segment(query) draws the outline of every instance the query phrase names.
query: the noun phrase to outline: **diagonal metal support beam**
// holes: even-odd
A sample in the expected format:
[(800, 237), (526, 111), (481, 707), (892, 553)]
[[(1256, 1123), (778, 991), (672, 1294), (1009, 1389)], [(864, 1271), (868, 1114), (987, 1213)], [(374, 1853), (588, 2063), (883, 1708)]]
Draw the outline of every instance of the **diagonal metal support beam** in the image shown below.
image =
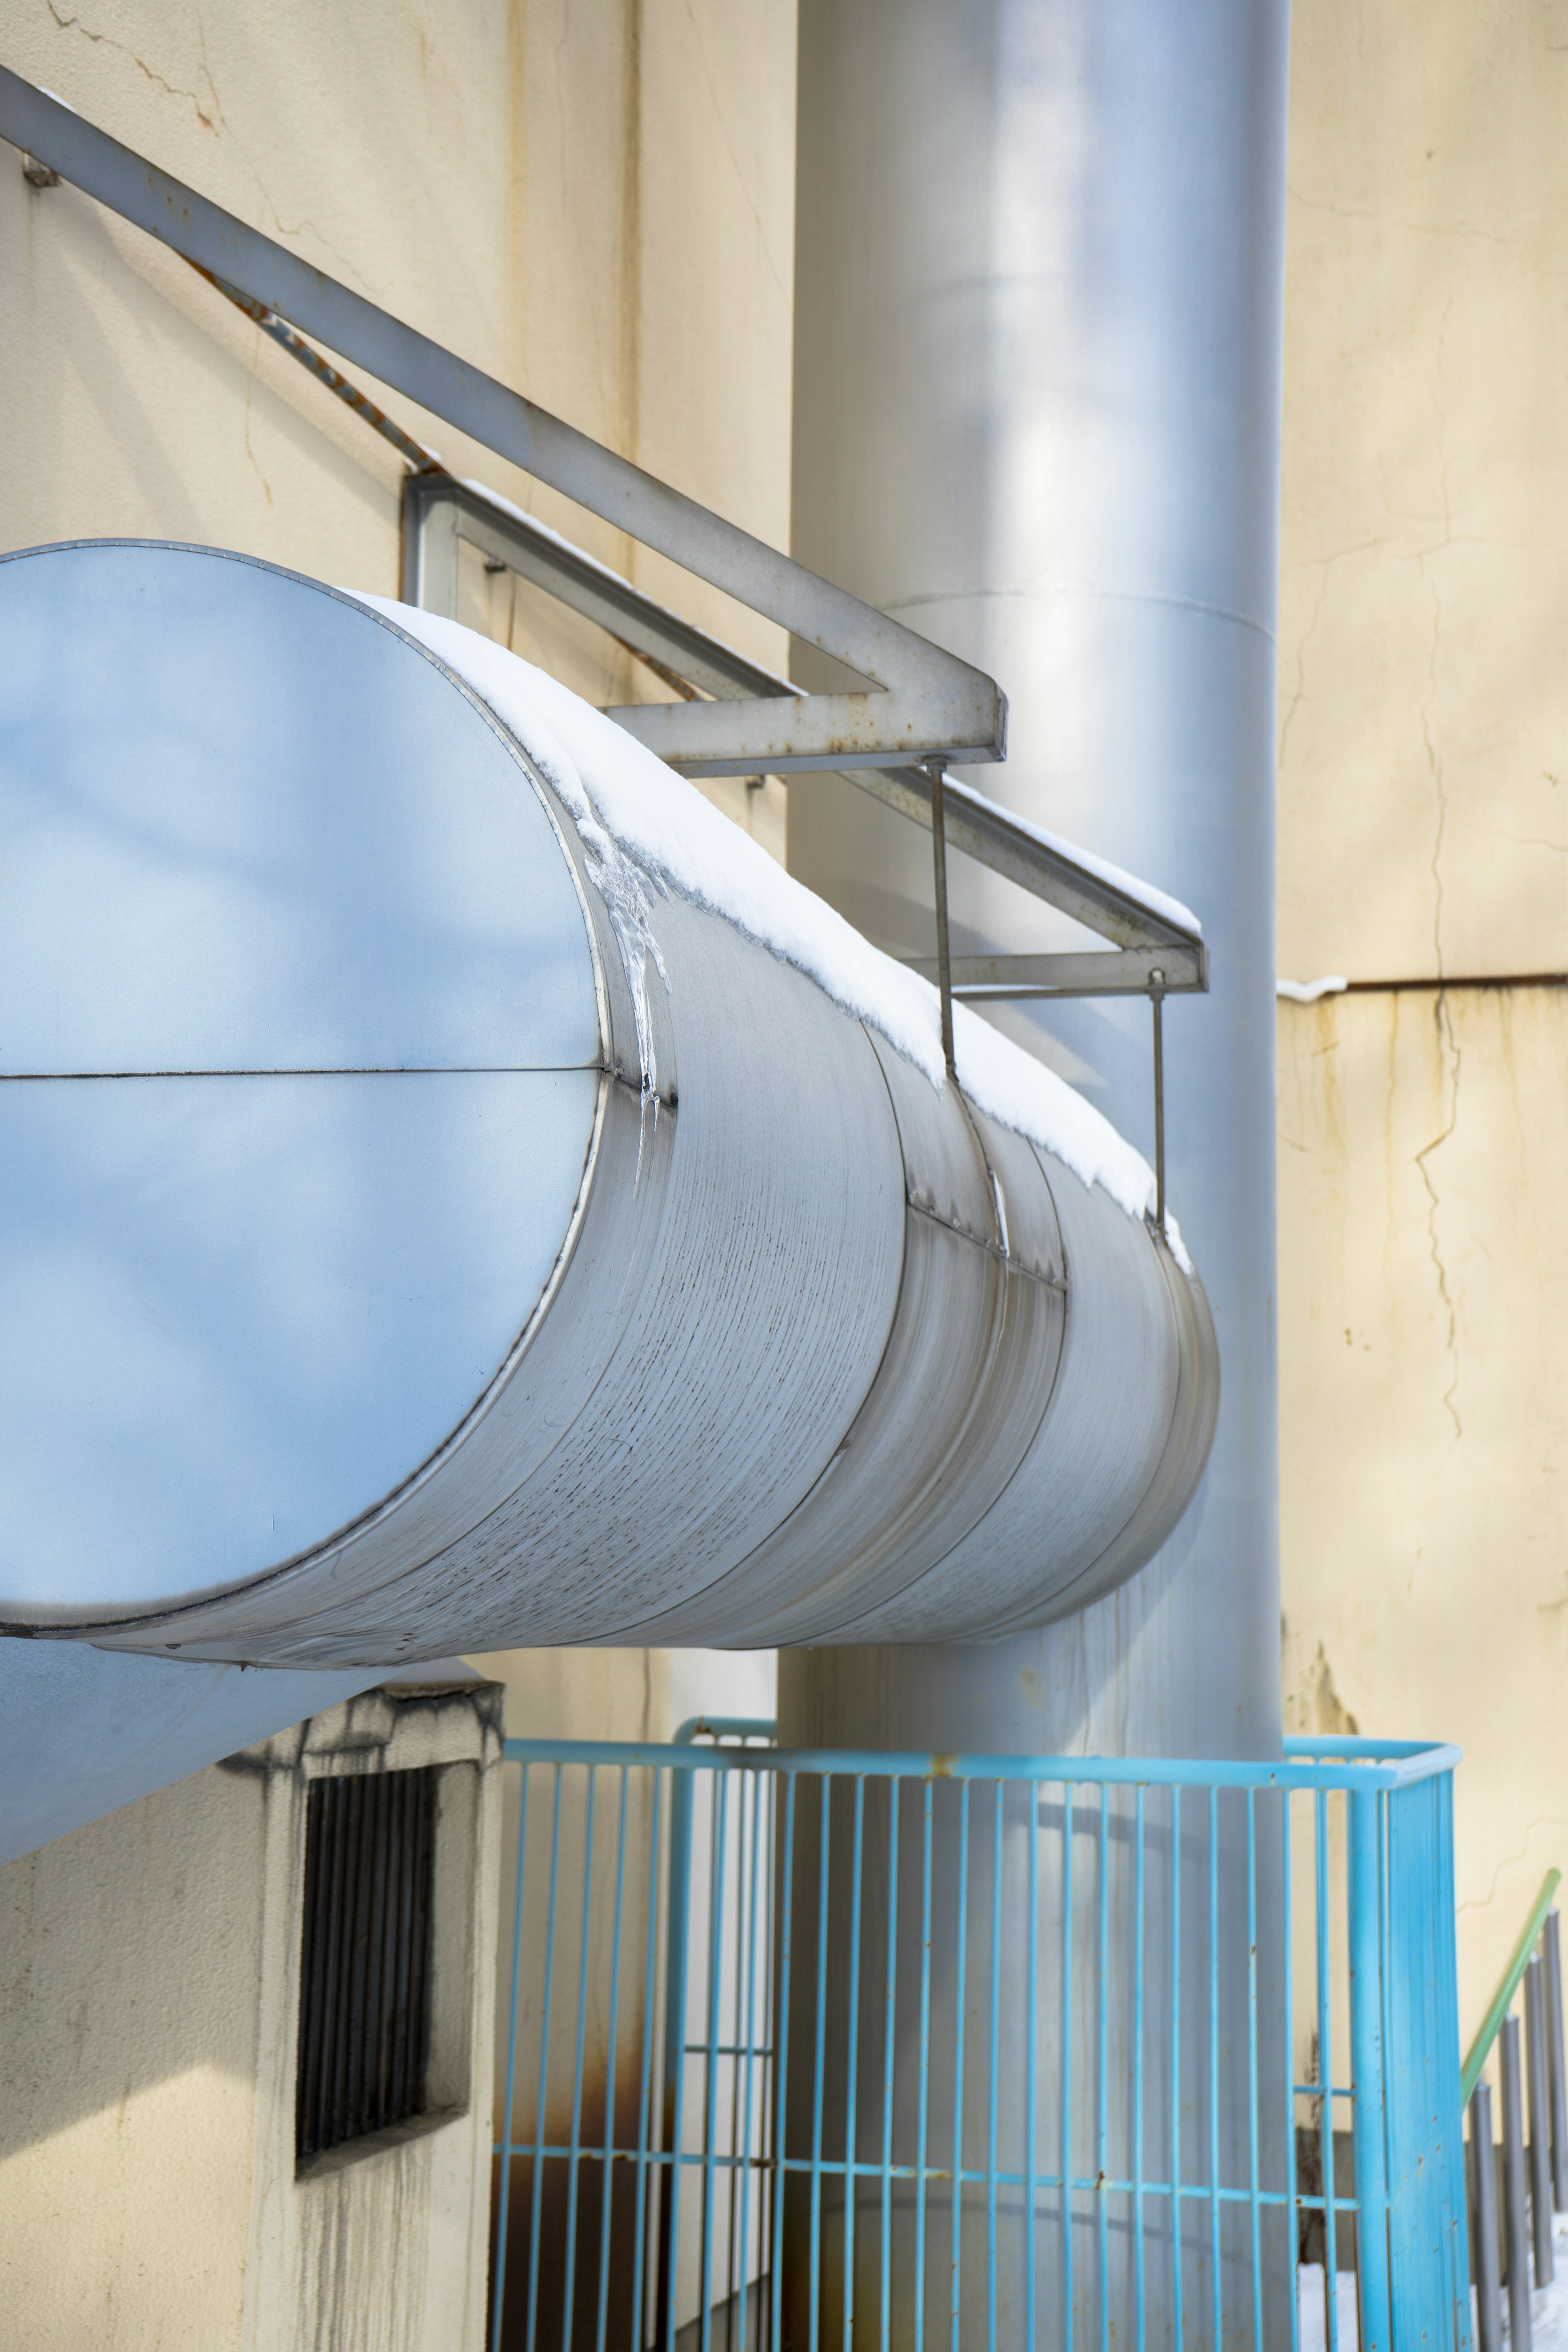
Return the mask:
[[(299, 335), (271, 299), (279, 284), (294, 289), (296, 319), (331, 311), (445, 382), (451, 405), (410, 387), (371, 355), (363, 363), (482, 439), (463, 405), (475, 393), (531, 427), (550, 456), (601, 461), (599, 483), (657, 494), (675, 513), (729, 540), (743, 563), (760, 560), (849, 620), (994, 697), (994, 756), (1000, 756), (1005, 706), (994, 682), (683, 498), (475, 371), (162, 173), (0, 66), (0, 133), (23, 146), (29, 178), (41, 188), (66, 177), (169, 245), (405, 457), (414, 470), (405, 484), (403, 598), (426, 609), (455, 613), (459, 538), (598, 625), (671, 685), (681, 703), (620, 707), (610, 714), (678, 768), (704, 774), (823, 766), (789, 731), (806, 708), (847, 704), (873, 712), (878, 697), (815, 697), (645, 595), (622, 576), (479, 485), (461, 481)], [(951, 958), (944, 1001), (1149, 992), (1152, 997), (1207, 988), (1206, 953), (1201, 939), (1139, 885), (1032, 828), (944, 771), (956, 747), (938, 743), (924, 761), (840, 769), (847, 780), (931, 831), (938, 792), (942, 804), (941, 877), (950, 844), (1115, 943), (1111, 952)], [(253, 262), (254, 293), (212, 264), (211, 253), (226, 240)], [(622, 519), (614, 498), (599, 503), (538, 463), (528, 468), (611, 520)], [(747, 722), (746, 740), (721, 748), (724, 717)], [(350, 356), (355, 345), (320, 322), (313, 329)], [(706, 756), (679, 740), (706, 727)], [(847, 661), (841, 645), (820, 634), (807, 639)], [(939, 960), (910, 960), (913, 968), (939, 978)], [(669, 553), (674, 549), (649, 530), (632, 533)], [(856, 758), (882, 760), (878, 749), (858, 742)], [(63, 175), (39, 151), (66, 159)], [(898, 697), (881, 693), (882, 719)], [(710, 566), (702, 575), (728, 586)]]
[(557, 491), (836, 659), (869, 684), (869, 692), (727, 700), (636, 705), (614, 715), (659, 755), (691, 773), (900, 764), (934, 752), (963, 761), (999, 760), (1005, 752), (1005, 698), (993, 680), (565, 424), (227, 213), (6, 68), (0, 67), (0, 137), (194, 263)]

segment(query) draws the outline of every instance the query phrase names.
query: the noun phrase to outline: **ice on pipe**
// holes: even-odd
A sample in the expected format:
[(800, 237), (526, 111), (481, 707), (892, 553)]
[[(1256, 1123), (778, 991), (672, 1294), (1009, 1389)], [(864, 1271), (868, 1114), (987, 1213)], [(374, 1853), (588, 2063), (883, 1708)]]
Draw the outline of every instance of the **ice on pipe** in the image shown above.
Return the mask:
[[(658, 963), (645, 883), (710, 911), (814, 980), (842, 1008), (875, 1029), (938, 1090), (945, 1085), (938, 991), (871, 944), (634, 737), (543, 671), (457, 622), (367, 593), (345, 591), (424, 645), (465, 682), (521, 744), (572, 817), (620, 940), (635, 994), (642, 990), (644, 950)], [(1154, 1175), (1141, 1153), (1068, 1084), (963, 1004), (954, 1004), (957, 1076), (965, 1094), (983, 1112), (1050, 1152), (1089, 1185), (1098, 1184), (1129, 1214), (1140, 1218), (1154, 1208)], [(1166, 1219), (1171, 1245), (1184, 1271), (1192, 1270), (1173, 1219)], [(1193, 918), (1170, 904), (1184, 924)]]

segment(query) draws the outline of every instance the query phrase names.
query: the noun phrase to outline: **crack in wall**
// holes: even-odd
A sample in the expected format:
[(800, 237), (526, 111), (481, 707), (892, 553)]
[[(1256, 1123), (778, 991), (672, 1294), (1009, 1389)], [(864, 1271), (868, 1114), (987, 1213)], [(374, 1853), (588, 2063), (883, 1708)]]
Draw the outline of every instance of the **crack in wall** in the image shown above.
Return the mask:
[(76, 32), (94, 46), (104, 46), (131, 62), (142, 77), (173, 99), (190, 105), (203, 129), (229, 142), (244, 163), (276, 235), (286, 241), (295, 241), (307, 232), (333, 257), (346, 279), (380, 299), (384, 289), (358, 272), (352, 259), (332, 243), (307, 215), (287, 223), (274, 203), (246, 144), (229, 124), (207, 60), (205, 27), (199, 10), (196, 14), (197, 41), (201, 58), (201, 75), (207, 86), (208, 100), (205, 106), (196, 93), (169, 80), (133, 48), (107, 32), (96, 31), (77, 16), (62, 16), (53, 0), (45, 1), (56, 26), (64, 33)]
[(1454, 1402), (1460, 1374), (1457, 1343), (1457, 1313), (1438, 1242), (1437, 1217), (1440, 1204), (1438, 1194), (1426, 1164), (1428, 1158), (1452, 1137), (1457, 1127), (1458, 1084), (1463, 1056), (1455, 1040), (1450, 1009), (1446, 992), (1438, 992), (1433, 1014), (1439, 1036), (1439, 1048), (1448, 1058), (1449, 1112), (1447, 1126), (1414, 1156), (1428, 1198), (1427, 1225), (1429, 1254), (1436, 1276), (1438, 1294), (1447, 1316), (1446, 1347), (1453, 1374), (1442, 1401), (1453, 1424), (1456, 1442), (1463, 1436), (1462, 1425)]
[(1379, 550), (1385, 543), (1381, 535), (1335, 551), (1315, 560), (1321, 577), (1318, 592), (1307, 625), (1297, 643), (1295, 655), (1296, 684), (1279, 723), (1276, 764), (1282, 769), (1289, 736), (1299, 708), (1306, 698), (1305, 660), (1308, 647), (1317, 629), (1328, 594), (1333, 565), (1350, 557)]
[(261, 485), (268, 509), (273, 508), (275, 503), (268, 481), (254, 452), (250, 432), (252, 396), (258, 380), (260, 353), (261, 331), (258, 327), (255, 332), (253, 356), (247, 373), (242, 420), (242, 436), (246, 455)]
[[(1440, 985), (1434, 1007), (1434, 1018), (1449, 1094), (1447, 1124), (1415, 1157), (1426, 1192), (1428, 1248), (1447, 1322), (1446, 1347), (1453, 1374), (1442, 1400), (1453, 1426), (1455, 1443), (1463, 1437), (1462, 1424), (1454, 1402), (1460, 1376), (1457, 1342), (1457, 1311), (1438, 1240), (1439, 1197), (1427, 1161), (1455, 1134), (1462, 1055), (1457, 1045), (1448, 999)], [(1443, 612), (1436, 580), (1428, 569), (1428, 553), (1416, 559), (1432, 600), (1432, 627), (1426, 689), (1419, 710), (1422, 736), (1434, 797), (1436, 823), (1429, 866), (1434, 887), (1433, 943), (1437, 980), (1441, 982), (1445, 971), (1442, 930), (1446, 896), (1441, 866), (1447, 815), (1444, 760), (1433, 730), (1442, 646)], [(1436, 423), (1445, 547), (1454, 544), (1446, 441), (1446, 415), (1435, 386), (1432, 399)], [(1438, 329), (1436, 378), (1440, 385), (1452, 299), (1450, 294)]]
[(216, 91), (211, 92), (212, 102), (218, 108), (216, 120), (205, 110), (195, 93), (170, 82), (128, 45), (103, 32), (95, 32), (77, 16), (62, 16), (52, 0), (45, 0), (51, 16), (60, 31), (77, 31), (95, 46), (105, 46), (128, 58), (147, 79), (173, 98), (189, 102), (202, 126), (216, 136), (219, 131), (222, 110), (217, 104)]
[(1517, 1852), (1503, 1856), (1495, 1867), (1485, 1896), (1456, 1905), (1456, 1916), (1468, 1911), (1488, 1907), (1494, 1898), (1499, 1881), (1505, 1870), (1517, 1866), (1527, 1858), (1531, 1840), (1536, 1831), (1550, 1822), (1558, 1827), (1563, 1826), (1559, 1817), (1547, 1813), (1536, 1817), (1525, 1825), (1522, 1843)]
[(793, 294), (784, 283), (772, 250), (765, 227), (736, 151), (708, 62), (708, 45), (689, 0), (685, 0), (685, 12), (695, 38), (697, 57), (710, 105), (737, 184), (752, 218), (758, 240), (767, 269), (787, 308), (793, 306)]
[(1445, 972), (1441, 930), (1444, 908), (1444, 887), (1440, 864), (1447, 823), (1447, 803), (1443, 760), (1433, 735), (1432, 709), (1437, 688), (1437, 667), (1441, 643), (1442, 614), (1436, 585), (1426, 571), (1426, 557), (1419, 558), (1421, 572), (1433, 601), (1433, 629), (1427, 668), (1427, 689), (1420, 707), (1422, 734), (1436, 805), (1436, 824), (1430, 863), (1435, 895), (1433, 922), (1434, 950), (1438, 978)]

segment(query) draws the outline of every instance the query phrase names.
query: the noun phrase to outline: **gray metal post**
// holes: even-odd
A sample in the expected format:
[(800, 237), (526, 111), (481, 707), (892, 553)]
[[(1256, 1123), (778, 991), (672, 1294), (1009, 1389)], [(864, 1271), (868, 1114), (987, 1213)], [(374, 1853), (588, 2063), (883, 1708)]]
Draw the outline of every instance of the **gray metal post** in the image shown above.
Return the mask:
[(1546, 2286), (1554, 2276), (1551, 2166), (1551, 2122), (1548, 2084), (1545, 1987), (1543, 1964), (1539, 1955), (1529, 1962), (1524, 1978), (1525, 2061), (1530, 2136), (1530, 2179), (1535, 2284)]
[(1531, 2285), (1526, 2209), (1527, 2196), (1520, 2025), (1511, 2014), (1504, 2019), (1499, 2034), (1503, 2158), (1503, 2197), (1511, 2352), (1531, 2352)]
[(1501, 2352), (1502, 2325), (1496, 2172), (1490, 2086), (1483, 2082), (1478, 2084), (1469, 2102), (1470, 2215), (1472, 2226), (1472, 2273), (1476, 2290), (1479, 2352)]
[(1558, 2211), (1568, 2210), (1568, 2070), (1565, 2071), (1560, 1915), (1554, 1908), (1542, 1923), (1549, 2081), (1552, 2124), (1552, 2202)]
[(956, 1078), (952, 988), (942, 762), (933, 760), (929, 765), (931, 791), (931, 818), (934, 891), (938, 954), (938, 981), (940, 996), (942, 1036), (945, 1068), (949, 1078)]

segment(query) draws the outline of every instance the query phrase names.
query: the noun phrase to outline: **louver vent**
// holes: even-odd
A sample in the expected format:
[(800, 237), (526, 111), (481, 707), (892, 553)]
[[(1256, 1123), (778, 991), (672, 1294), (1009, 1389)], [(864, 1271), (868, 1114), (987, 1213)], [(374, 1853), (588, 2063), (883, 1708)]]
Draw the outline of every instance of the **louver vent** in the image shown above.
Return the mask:
[(309, 1793), (298, 2054), (296, 2149), (302, 2159), (424, 2112), (428, 2049), (436, 1772), (423, 1769), (317, 1779)]

